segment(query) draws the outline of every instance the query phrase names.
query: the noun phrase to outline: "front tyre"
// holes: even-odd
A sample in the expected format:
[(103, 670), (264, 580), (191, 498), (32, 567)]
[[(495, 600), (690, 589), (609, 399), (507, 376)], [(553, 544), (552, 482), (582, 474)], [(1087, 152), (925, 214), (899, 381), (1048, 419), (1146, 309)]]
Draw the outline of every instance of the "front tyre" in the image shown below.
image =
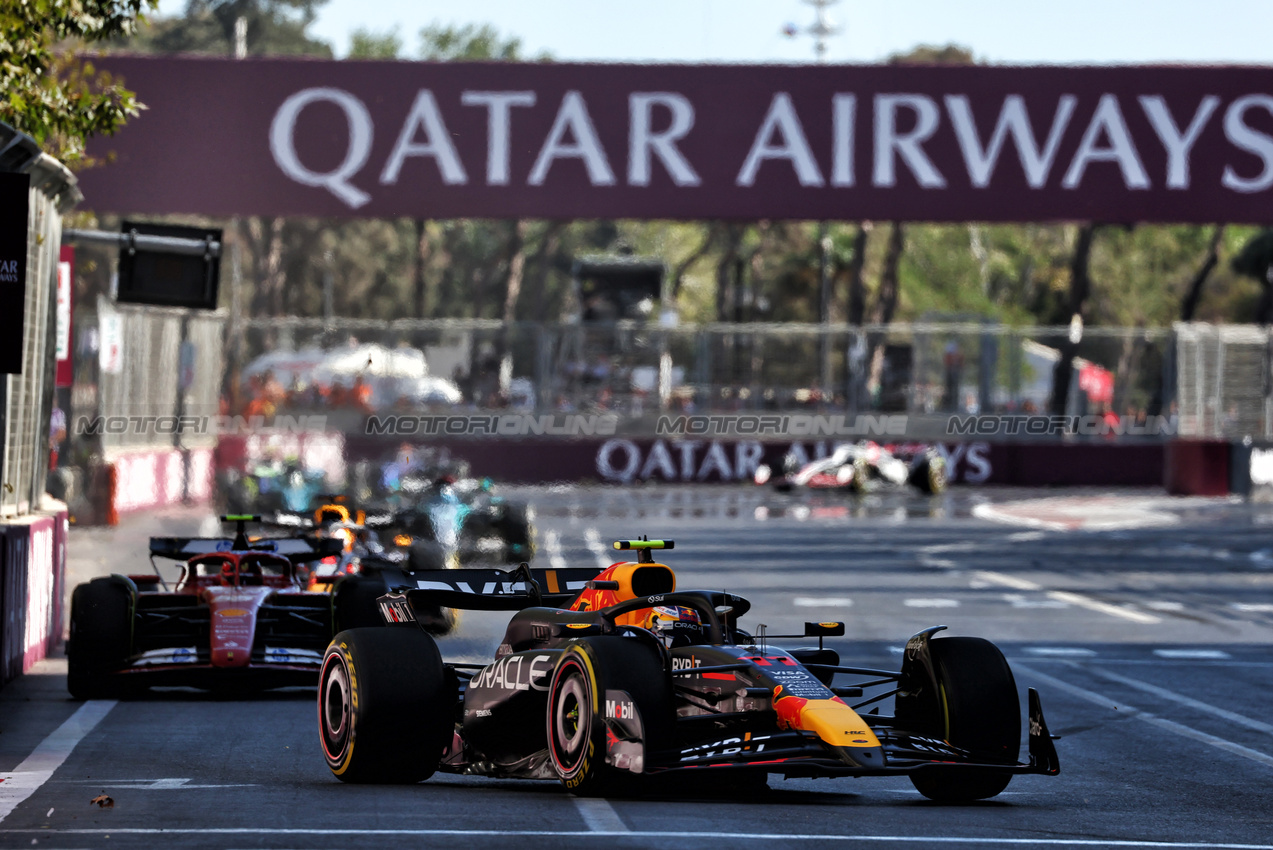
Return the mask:
[[(967, 751), (978, 762), (1016, 764), (1020, 743), (1020, 704), (1014, 679), (1006, 659), (993, 643), (976, 637), (950, 637), (930, 641), (930, 650), (938, 686), (936, 704), (927, 706), (928, 718), (917, 718), (919, 729)], [(927, 798), (943, 802), (966, 802), (993, 797), (1002, 792), (1010, 782), (1012, 773), (987, 768), (943, 767), (915, 772), (910, 777), (915, 788)], [(901, 715), (909, 708), (899, 704), (897, 713)]]
[(604, 710), (607, 689), (622, 690), (630, 696), (640, 716), (645, 756), (668, 749), (672, 744), (675, 713), (670, 678), (655, 647), (630, 638), (606, 636), (575, 642), (562, 654), (554, 670), (548, 694), (547, 732), (550, 761), (564, 786), (578, 796), (597, 796), (620, 789), (624, 780), (635, 777), (631, 772), (614, 767), (608, 761), (608, 735)]
[(384, 626), (338, 632), (327, 649), (320, 676), (318, 699), (320, 740), (327, 764), (337, 778), (350, 783), (409, 784), (422, 781), (434, 773), (454, 730), (452, 719), (456, 696), (455, 676), (443, 664), (433, 637), (413, 628)]

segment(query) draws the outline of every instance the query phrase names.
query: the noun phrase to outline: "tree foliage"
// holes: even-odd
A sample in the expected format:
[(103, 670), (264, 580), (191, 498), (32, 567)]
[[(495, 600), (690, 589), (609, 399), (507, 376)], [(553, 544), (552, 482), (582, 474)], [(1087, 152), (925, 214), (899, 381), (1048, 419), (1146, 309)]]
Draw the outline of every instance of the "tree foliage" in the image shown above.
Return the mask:
[(126, 49), (145, 52), (232, 55), (234, 51), (236, 21), (242, 17), (246, 23), (246, 46), (248, 55), (302, 55), (329, 58), (333, 55), (331, 45), (309, 35), (307, 30), (316, 17), (316, 10), (328, 0), (187, 0), (185, 15), (156, 20), (123, 45)]
[(50, 153), (70, 166), (85, 166), (84, 143), (89, 136), (112, 134), (142, 108), (130, 90), (74, 53), (83, 45), (135, 33), (143, 12), (156, 6), (156, 0), (8, 0), (0, 5), (0, 119), (31, 136)]

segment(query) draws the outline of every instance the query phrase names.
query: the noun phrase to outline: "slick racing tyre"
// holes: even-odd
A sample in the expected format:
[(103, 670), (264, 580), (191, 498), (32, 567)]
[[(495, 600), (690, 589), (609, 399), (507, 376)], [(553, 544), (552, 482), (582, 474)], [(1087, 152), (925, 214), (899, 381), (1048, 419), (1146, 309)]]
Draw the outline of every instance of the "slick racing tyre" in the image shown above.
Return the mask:
[(946, 465), (942, 458), (931, 455), (925, 455), (913, 464), (908, 475), (908, 482), (922, 492), (931, 495), (936, 495), (944, 492), (948, 483)]
[(336, 585), (332, 595), (333, 619), (333, 633), (359, 628), (377, 627), (384, 624), (378, 610), (377, 599), (387, 592), (384, 580), (378, 576), (349, 575), (341, 578)]
[(321, 746), (329, 768), (340, 780), (353, 783), (412, 784), (432, 776), (453, 733), (453, 715), (457, 690), (454, 674), (445, 667), (432, 637), (414, 628), (384, 626), (339, 632), (328, 647), (322, 667), (318, 693), (318, 715)]
[(132, 592), (123, 578), (97, 578), (75, 588), (72, 597), (70, 635), (67, 646), (68, 668), (68, 690), (77, 699), (109, 698), (124, 695), (126, 688), (115, 674), (125, 666), (131, 653), (133, 605)]
[(853, 492), (860, 494), (864, 494), (868, 492), (870, 484), (871, 472), (871, 466), (865, 458), (858, 457), (853, 460), (852, 467), (853, 473), (849, 485)]
[(518, 563), (522, 561), (529, 561), (533, 558), (535, 551), (534, 531), (532, 514), (528, 506), (521, 504), (506, 504), (504, 511), (495, 526), (505, 541), (507, 563)]
[(675, 713), (670, 678), (656, 649), (642, 641), (623, 637), (606, 636), (580, 640), (569, 647), (558, 660), (549, 687), (547, 716), (549, 760), (566, 789), (579, 796), (595, 796), (622, 790), (624, 780), (634, 775), (629, 771), (617, 769), (608, 763), (608, 739), (605, 712), (606, 689), (627, 691), (641, 718), (645, 756), (671, 748)]
[[(1014, 679), (1006, 659), (995, 645), (985, 639), (970, 637), (950, 637), (930, 641), (930, 650), (938, 685), (936, 706), (928, 705), (929, 718), (917, 718), (919, 730), (970, 752), (972, 758), (979, 762), (1016, 763), (1020, 744), (1020, 704)], [(943, 767), (911, 773), (911, 781), (920, 793), (931, 799), (944, 802), (964, 802), (992, 797), (1003, 791), (1011, 779), (1011, 773), (982, 768)]]

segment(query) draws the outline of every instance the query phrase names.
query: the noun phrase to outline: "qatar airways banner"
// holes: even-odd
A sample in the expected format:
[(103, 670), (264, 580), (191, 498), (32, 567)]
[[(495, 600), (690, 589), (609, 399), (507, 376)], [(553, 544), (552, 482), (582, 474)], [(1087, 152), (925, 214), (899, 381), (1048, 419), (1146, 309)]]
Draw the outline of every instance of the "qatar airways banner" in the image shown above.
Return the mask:
[(1081, 220), (1268, 223), (1273, 217), (1273, 68), (593, 65), (108, 57), (96, 64), (123, 78), (149, 108), (114, 137), (93, 142), (89, 153), (112, 160), (79, 180), (90, 208), (126, 214), (192, 213), (362, 217), (478, 217), (738, 219)]

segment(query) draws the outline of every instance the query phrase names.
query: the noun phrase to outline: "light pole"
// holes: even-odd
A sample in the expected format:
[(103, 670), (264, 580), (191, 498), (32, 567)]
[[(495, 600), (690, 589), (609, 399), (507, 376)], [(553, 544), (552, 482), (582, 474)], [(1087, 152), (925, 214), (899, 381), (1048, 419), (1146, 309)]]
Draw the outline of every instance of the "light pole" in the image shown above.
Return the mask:
[[(824, 219), (818, 222), (819, 272), (819, 320), (822, 325), (820, 335), (820, 382), (823, 393), (828, 393), (831, 385), (830, 330), (831, 286), (830, 264), (831, 242), (828, 222)], [(815, 21), (803, 29), (790, 23), (784, 30), (788, 36), (809, 35), (814, 38), (815, 57), (817, 64), (825, 64), (828, 38), (841, 32), (842, 28), (830, 17), (829, 8), (840, 0), (804, 0), (815, 8)]]

